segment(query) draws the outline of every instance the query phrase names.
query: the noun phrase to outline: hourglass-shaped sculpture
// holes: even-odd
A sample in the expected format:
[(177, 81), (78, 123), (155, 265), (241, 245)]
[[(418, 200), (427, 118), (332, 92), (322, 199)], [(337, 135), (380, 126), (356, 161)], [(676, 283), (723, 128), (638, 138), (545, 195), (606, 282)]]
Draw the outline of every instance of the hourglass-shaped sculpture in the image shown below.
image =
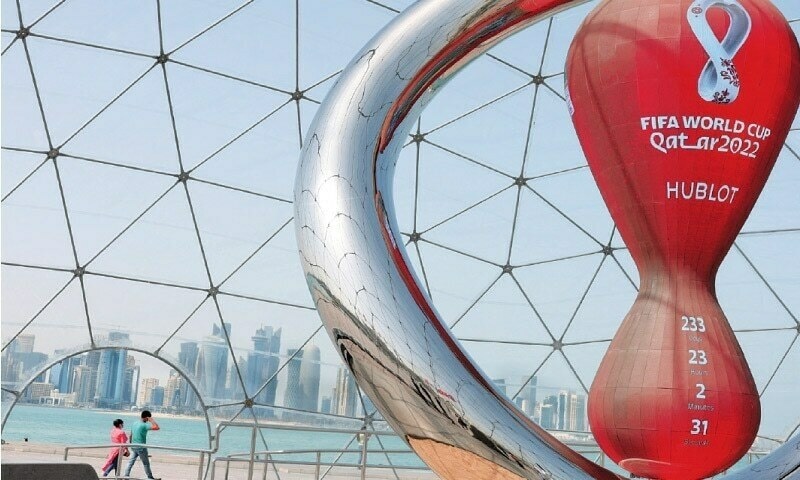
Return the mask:
[(749, 449), (760, 425), (759, 395), (741, 349), (715, 296), (715, 274), (757, 199), (781, 149), (800, 101), (800, 52), (794, 33), (779, 11), (766, 0), (605, 0), (590, 14), (578, 32), (567, 58), (566, 82), (570, 112), (594, 178), (640, 272), (640, 290), (634, 305), (625, 317), (600, 366), (589, 395), (589, 421), (598, 444), (616, 462), (638, 476), (662, 479), (696, 479), (708, 477), (731, 466)]

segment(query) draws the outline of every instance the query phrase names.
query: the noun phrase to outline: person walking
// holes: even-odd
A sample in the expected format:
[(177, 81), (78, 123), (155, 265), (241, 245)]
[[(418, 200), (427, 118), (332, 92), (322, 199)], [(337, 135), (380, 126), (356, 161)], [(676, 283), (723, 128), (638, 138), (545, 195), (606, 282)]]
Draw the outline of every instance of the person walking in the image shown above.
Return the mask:
[[(136, 423), (132, 429), (132, 434), (131, 443), (136, 444), (147, 444), (147, 432), (160, 430), (159, 425), (153, 419), (150, 411), (144, 410), (141, 414), (141, 421)], [(133, 453), (125, 471), (125, 477), (129, 477), (137, 458), (141, 458), (144, 469), (148, 479), (161, 480), (155, 478), (152, 473), (148, 455), (148, 451), (146, 447), (131, 447)]]
[[(113, 447), (109, 452), (105, 462), (102, 467), (103, 477), (107, 477), (112, 470), (114, 470), (115, 474), (118, 473), (119, 457), (121, 453), (124, 456), (128, 456), (129, 452), (127, 447)], [(117, 443), (122, 444), (128, 442), (128, 437), (124, 429), (124, 423), (122, 419), (117, 419), (113, 421), (113, 427), (110, 434), (112, 443)]]

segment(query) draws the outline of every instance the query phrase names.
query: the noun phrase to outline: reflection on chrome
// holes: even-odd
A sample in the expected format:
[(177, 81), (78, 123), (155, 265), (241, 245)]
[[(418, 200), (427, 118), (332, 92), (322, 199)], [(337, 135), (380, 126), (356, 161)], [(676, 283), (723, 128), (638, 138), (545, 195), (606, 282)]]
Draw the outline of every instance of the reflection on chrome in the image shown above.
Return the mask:
[[(422, 0), (400, 15), (370, 41), (345, 70), (316, 115), (302, 152), (295, 188), (295, 224), (301, 260), (314, 301), (334, 343), (360, 385), (386, 419), (436, 473), (447, 479), (608, 479), (620, 477), (578, 455), (532, 422), (491, 385), (447, 329), (415, 276), (400, 237), (392, 199), (392, 179), (397, 156), (422, 108), (453, 73), (498, 41), (520, 29), (568, 7), (583, 4), (585, 0)], [(797, 448), (784, 448), (767, 460), (784, 465), (800, 464)], [(763, 478), (778, 479), (777, 470), (770, 469)], [(759, 478), (751, 468), (746, 478)]]

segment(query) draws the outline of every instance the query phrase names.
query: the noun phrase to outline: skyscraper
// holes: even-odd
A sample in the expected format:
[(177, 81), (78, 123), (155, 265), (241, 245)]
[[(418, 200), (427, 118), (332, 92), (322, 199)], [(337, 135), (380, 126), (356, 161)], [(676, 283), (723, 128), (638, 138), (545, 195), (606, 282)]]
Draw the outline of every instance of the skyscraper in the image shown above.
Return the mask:
[(301, 409), (303, 404), (302, 389), (300, 385), (300, 373), (302, 365), (302, 361), (303, 351), (296, 349), (287, 349), (287, 355), (290, 359), (287, 364), (286, 368), (287, 372), (287, 381), (284, 396), (284, 406), (288, 408)]
[(159, 386), (159, 380), (156, 378), (144, 378), (141, 382), (141, 387), (139, 391), (139, 395), (137, 401), (137, 405), (140, 407), (151, 405), (152, 398), (152, 394), (155, 387)]
[(587, 412), (587, 396), (582, 394), (578, 394), (575, 403), (575, 415), (574, 419), (575, 421), (573, 429), (577, 431), (588, 431), (587, 426), (586, 418)]
[(266, 396), (266, 389), (260, 390), (261, 386), (270, 378), (268, 364), (269, 356), (263, 352), (256, 351), (254, 352), (249, 352), (244, 370), (246, 388), (248, 395), (253, 396), (255, 401), (262, 404), (266, 403), (264, 400)]
[[(125, 349), (114, 348), (101, 350), (97, 373), (97, 385), (95, 395), (95, 402), (98, 407), (107, 408), (120, 408), (124, 402), (123, 399), (125, 391), (126, 372), (128, 355)], [(109, 342), (125, 345), (129, 340), (128, 334), (120, 332), (109, 332)]]
[[(227, 377), (226, 392), (227, 398), (244, 398), (245, 395), (242, 383), (243, 379), (240, 378), (240, 374), (237, 370), (237, 364), (232, 363), (229, 368)], [(244, 376), (246, 374), (247, 362), (241, 355), (238, 360), (238, 367)]]
[(58, 387), (60, 372), (62, 365), (62, 361), (51, 366), (46, 373), (47, 378), (47, 382), (54, 386), (56, 390)]
[[(186, 375), (193, 376), (197, 382), (197, 361), (199, 354), (198, 344), (195, 342), (185, 342), (180, 344), (180, 351), (178, 355), (178, 363), (182, 368)], [(182, 403), (181, 408), (185, 407), (188, 410), (194, 410), (197, 405), (197, 398), (195, 392), (189, 385), (185, 378), (181, 378), (179, 389), (182, 393)]]
[(557, 408), (557, 424), (555, 428), (561, 430), (569, 430), (569, 414), (571, 406), (571, 394), (568, 392), (563, 390), (558, 393)]
[[(279, 328), (273, 332), (269, 347), (268, 370), (268, 378), (270, 378), (276, 374), (280, 365), (280, 349), (282, 330), (283, 329)], [(276, 377), (275, 381), (270, 382), (265, 388), (265, 396), (263, 399), (263, 403), (268, 404), (275, 404), (276, 400), (277, 387), (278, 383)]]
[[(35, 336), (30, 334), (23, 334), (18, 336), (9, 342), (2, 356), (2, 381), (7, 382), (12, 382), (25, 381), (29, 380), (28, 376), (45, 364), (48, 358), (46, 354), (33, 351), (34, 346)], [(45, 382), (45, 375), (43, 371), (33, 381), (41, 383)]]
[(129, 368), (126, 376), (130, 377), (130, 385), (131, 390), (127, 394), (128, 402), (133, 405), (138, 396), (139, 388), (139, 383), (141, 376), (140, 366), (136, 365)]
[[(53, 377), (53, 371), (51, 371), (51, 381), (61, 393), (71, 393), (73, 390), (73, 379), (75, 366), (76, 367), (81, 364), (81, 356), (73, 356), (65, 359), (58, 364), (60, 367), (57, 372), (57, 376)], [(64, 354), (64, 351), (56, 349), (55, 354), (59, 356)]]
[(181, 384), (183, 379), (179, 372), (175, 370), (170, 370), (169, 376), (166, 383), (164, 391), (164, 401), (163, 405), (169, 407), (173, 407), (180, 410), (183, 406), (182, 399)]
[[(523, 412), (530, 416), (534, 415), (534, 409), (537, 401), (536, 394), (536, 390), (538, 381), (536, 376), (533, 376), (528, 382), (528, 378), (524, 378), (523, 382), (524, 386), (519, 395), (524, 401), (521, 403)], [(528, 384), (524, 384), (527, 380)]]
[[(48, 356), (43, 353), (33, 351), (35, 339), (35, 335), (29, 334), (20, 334), (10, 342), (3, 355), (3, 381), (27, 381), (27, 376), (47, 361)], [(43, 383), (45, 380), (43, 372), (35, 378), (34, 382)]]
[[(582, 394), (578, 394), (574, 392), (562, 390), (556, 395), (548, 396), (542, 404), (541, 425), (545, 428), (575, 431), (586, 431), (586, 396)], [(551, 412), (554, 417), (550, 425), (548, 416), (546, 419), (545, 408), (548, 405), (553, 407)]]
[(159, 407), (163, 406), (165, 397), (165, 388), (162, 386), (156, 386), (151, 390), (149, 405), (155, 407)]
[(95, 393), (96, 403), (98, 407), (107, 408), (119, 408), (122, 402), (125, 378), (125, 373), (127, 353), (125, 350), (113, 349), (103, 349), (101, 353), (97, 374), (97, 385)]
[(274, 404), (277, 385), (277, 379), (273, 379), (267, 386), (256, 395), (259, 390), (277, 371), (279, 364), (279, 355), (281, 328), (273, 332), (272, 327), (261, 326), (252, 338), (254, 346), (254, 351), (248, 354), (245, 371), (245, 382), (249, 395), (255, 395), (254, 399), (257, 403), (269, 405)]
[(558, 428), (558, 407), (559, 399), (557, 395), (550, 395), (545, 397), (540, 407), (540, 426), (549, 430), (553, 430)]
[(0, 364), (2, 371), (0, 375), (2, 382), (7, 382), (11, 383), (19, 381), (19, 377), (21, 373), (21, 363), (14, 357), (14, 353), (8, 349), (2, 353), (2, 361)]
[(333, 413), (331, 412), (332, 402), (332, 397), (328, 396), (323, 396), (321, 400), (320, 412), (323, 413)]
[(129, 405), (135, 404), (138, 391), (138, 386), (140, 367), (136, 365), (134, 357), (128, 353), (126, 360), (125, 377), (123, 388), (123, 402)]
[(192, 374), (195, 370), (199, 351), (197, 342), (185, 342), (180, 344), (180, 351), (178, 355), (178, 363), (184, 368), (187, 373)]
[(315, 345), (311, 344), (304, 347), (303, 352), (301, 366), (299, 377), (300, 389), (302, 393), (302, 409), (313, 412), (318, 412), (320, 373), (320, 349)]
[(212, 325), (212, 335), (220, 338), (225, 340), (226, 336), (225, 331), (229, 338), (231, 334), (231, 324), (226, 322), (222, 325), (224, 325), (225, 333), (217, 324)]
[(97, 372), (96, 368), (88, 365), (79, 365), (74, 369), (73, 374), (74, 375), (72, 383), (77, 394), (76, 397), (76, 402), (80, 404), (86, 404), (94, 401)]
[[(196, 375), (199, 389), (209, 398), (220, 400), (226, 398), (225, 394), (228, 365), (229, 350), (223, 331), (215, 324), (212, 335), (204, 337), (199, 349), (197, 360)], [(225, 323), (226, 330), (230, 333), (230, 324)]]
[(568, 409), (568, 413), (566, 425), (565, 430), (577, 431), (578, 409), (578, 396), (576, 393), (570, 392), (569, 396)]
[(31, 334), (20, 334), (13, 340), (9, 343), (7, 349), (12, 353), (32, 353), (33, 351), (35, 339), (35, 335)]
[(334, 414), (355, 417), (357, 413), (360, 404), (358, 392), (356, 384), (349, 370), (345, 367), (341, 366), (337, 374), (336, 385), (334, 389), (334, 393), (332, 409)]
[(97, 371), (100, 362), (101, 350), (93, 350), (88, 352), (83, 356), (83, 360), (82, 364), (94, 369)]
[(173, 407), (179, 410), (183, 404), (183, 397), (184, 393), (178, 388), (171, 393), (171, 395), (169, 398), (169, 406)]
[(270, 347), (271, 340), (273, 329), (268, 326), (266, 327), (262, 325), (261, 328), (257, 329), (254, 336), (250, 338), (252, 339), (254, 346), (254, 351), (259, 352), (268, 352)]

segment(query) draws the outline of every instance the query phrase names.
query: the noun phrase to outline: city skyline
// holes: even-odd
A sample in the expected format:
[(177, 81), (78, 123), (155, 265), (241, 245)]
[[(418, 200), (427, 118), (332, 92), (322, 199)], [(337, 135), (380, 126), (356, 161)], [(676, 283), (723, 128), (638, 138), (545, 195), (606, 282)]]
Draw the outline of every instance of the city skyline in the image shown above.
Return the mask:
[[(196, 395), (181, 372), (170, 369), (166, 379), (143, 373), (136, 360), (144, 356), (139, 353), (131, 354), (124, 348), (118, 347), (92, 351), (65, 359), (39, 375), (26, 391), (23, 400), (31, 403), (56, 404), (121, 410), (130, 407), (147, 408), (160, 412), (199, 414)], [(322, 380), (320, 350), (316, 344), (305, 344), (302, 349), (288, 348), (280, 355), (281, 331), (262, 324), (252, 335), (253, 348), (246, 357), (240, 357), (239, 362), (244, 371), (248, 393), (262, 400), (266, 408), (259, 412), (263, 417), (302, 422), (309, 419), (308, 414), (329, 414), (338, 416), (357, 417), (365, 415), (364, 407), (374, 411), (372, 404), (366, 396), (363, 403), (351, 372), (343, 365), (336, 366), (335, 379), (326, 387)], [(522, 412), (537, 423), (551, 430), (587, 431), (586, 395), (570, 387), (541, 385), (537, 376), (517, 379), (495, 378), (493, 382), (499, 391), (510, 398)], [(195, 384), (214, 390), (222, 401), (242, 395), (236, 386), (234, 370), (226, 364), (227, 356), (221, 354), (225, 335), (230, 335), (233, 326), (225, 323), (225, 332), (216, 324), (202, 342), (182, 342), (178, 358), (179, 366), (188, 371), (194, 371)], [(20, 335), (4, 353), (4, 382), (8, 380), (10, 366), (24, 367), (25, 360), (41, 361), (45, 354), (35, 351), (35, 335)], [(121, 345), (129, 341), (126, 332), (111, 332), (108, 339)], [(278, 373), (277, 378), (264, 387), (264, 381)], [(288, 360), (279, 372), (278, 359)], [(259, 382), (259, 371), (264, 373)]]
[[(172, 368), (169, 364), (147, 352), (143, 352), (134, 348), (128, 350), (137, 357), (137, 362), (149, 371), (158, 373), (151, 375), (166, 383), (170, 375)], [(541, 384), (541, 388), (556, 389), (566, 388), (580, 390), (581, 386), (576, 380), (567, 385), (559, 385), (560, 378), (557, 372), (547, 375), (543, 375), (538, 371), (536, 379), (545, 378), (545, 383)], [(199, 341), (175, 336), (175, 340), (180, 340), (178, 351), (167, 357), (173, 359), (176, 365), (185, 367), (185, 356), (191, 356), (191, 353), (182, 351), (183, 346), (195, 344), (199, 345)], [(33, 352), (38, 360), (32, 363), (38, 366), (54, 357), (58, 357), (71, 353), (62, 349), (55, 349), (51, 355), (41, 352)], [(334, 372), (342, 365), (337, 355), (332, 361), (321, 357), (320, 365)], [(495, 378), (515, 378), (518, 374), (515, 368), (501, 368)], [(19, 334), (15, 340), (10, 342), (6, 337), (2, 338), (4, 343), (9, 343), (9, 347), (3, 353), (9, 352), (14, 349), (14, 345), (18, 340), (36, 336), (32, 334)], [(281, 367), (290, 357), (285, 348), (283, 353), (270, 353), (269, 356), (277, 356)], [(240, 358), (242, 354), (254, 353), (255, 349), (247, 349), (234, 347), (234, 351)], [(517, 382), (507, 384), (509, 388), (520, 388), (527, 381), (527, 377)], [(327, 343), (314, 343), (315, 345), (325, 347), (320, 349), (322, 353), (330, 353)], [(332, 373), (330, 381), (331, 388), (335, 382), (336, 373)], [(108, 333), (117, 332), (130, 335), (130, 332), (122, 330), (113, 330)], [(282, 327), (275, 330), (279, 338)], [(255, 330), (272, 327), (262, 325)], [(75, 354), (64, 359), (75, 358)], [(115, 348), (105, 346), (100, 349)], [(51, 368), (57, 368), (58, 364), (54, 364)], [(242, 368), (244, 374), (247, 368)], [(196, 360), (190, 359), (191, 364)]]

